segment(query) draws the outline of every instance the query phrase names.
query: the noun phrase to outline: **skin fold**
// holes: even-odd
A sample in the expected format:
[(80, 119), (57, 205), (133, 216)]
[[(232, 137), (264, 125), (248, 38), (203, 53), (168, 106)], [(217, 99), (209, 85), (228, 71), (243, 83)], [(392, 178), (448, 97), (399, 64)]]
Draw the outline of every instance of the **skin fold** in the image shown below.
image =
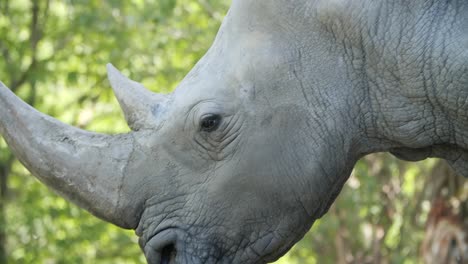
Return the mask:
[(368, 153), (389, 151), (400, 158), (413, 161), (433, 157), (445, 158), (459, 174), (468, 175), (468, 1), (425, 1), (419, 0), (371, 1), (320, 0), (315, 1), (257, 0), (234, 0), (211, 48), (181, 82), (174, 92), (166, 95), (154, 94), (119, 73), (112, 65), (108, 65), (109, 79), (131, 129), (131, 133), (111, 136), (87, 132), (64, 124), (29, 107), (4, 86), (0, 84), (0, 132), (20, 161), (40, 180), (74, 202), (101, 218), (122, 227), (135, 230), (148, 263), (263, 263), (274, 261), (288, 251), (309, 229), (315, 220), (324, 215), (338, 194), (357, 160)]

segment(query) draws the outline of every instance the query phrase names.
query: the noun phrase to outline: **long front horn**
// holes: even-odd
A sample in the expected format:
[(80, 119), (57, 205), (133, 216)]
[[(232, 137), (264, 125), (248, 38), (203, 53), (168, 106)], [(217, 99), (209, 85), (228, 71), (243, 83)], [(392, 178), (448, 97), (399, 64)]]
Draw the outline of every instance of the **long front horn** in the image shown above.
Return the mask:
[(130, 206), (133, 194), (129, 194), (124, 185), (126, 167), (134, 147), (134, 139), (132, 133), (112, 136), (88, 132), (72, 127), (39, 112), (19, 99), (0, 81), (0, 131), (16, 156), (32, 174), (65, 197), (99, 217), (124, 228), (135, 228), (138, 222), (139, 212), (137, 206)]
[(153, 128), (157, 127), (160, 121), (158, 117), (163, 110), (165, 101), (166, 100), (165, 96), (154, 93), (148, 90), (141, 84), (129, 79), (123, 75), (111, 64), (107, 64), (108, 78), (124, 114), (126, 120), (130, 128), (135, 131), (144, 128)]

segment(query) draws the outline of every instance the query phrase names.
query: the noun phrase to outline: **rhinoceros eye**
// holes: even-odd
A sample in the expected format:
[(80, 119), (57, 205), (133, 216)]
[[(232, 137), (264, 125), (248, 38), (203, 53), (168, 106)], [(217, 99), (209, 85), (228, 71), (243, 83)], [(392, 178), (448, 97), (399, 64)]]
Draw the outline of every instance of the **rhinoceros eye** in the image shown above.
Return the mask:
[(215, 131), (219, 126), (221, 122), (221, 116), (216, 114), (209, 114), (202, 117), (200, 123), (200, 127), (202, 131), (209, 132)]

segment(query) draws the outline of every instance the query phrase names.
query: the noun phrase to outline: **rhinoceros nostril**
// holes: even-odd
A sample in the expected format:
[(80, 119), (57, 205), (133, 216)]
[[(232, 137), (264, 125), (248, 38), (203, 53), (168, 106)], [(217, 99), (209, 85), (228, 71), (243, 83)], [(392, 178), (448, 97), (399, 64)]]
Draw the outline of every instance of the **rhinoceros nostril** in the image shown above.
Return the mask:
[(160, 264), (170, 264), (175, 263), (175, 260), (177, 251), (175, 246), (173, 245), (175, 244), (169, 244), (162, 248), (161, 253), (161, 260)]

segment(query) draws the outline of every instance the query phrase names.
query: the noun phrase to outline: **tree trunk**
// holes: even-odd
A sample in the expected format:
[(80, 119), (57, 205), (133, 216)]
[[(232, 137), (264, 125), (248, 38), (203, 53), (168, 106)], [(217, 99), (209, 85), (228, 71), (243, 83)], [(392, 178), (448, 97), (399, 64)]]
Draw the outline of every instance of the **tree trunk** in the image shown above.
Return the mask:
[[(7, 241), (6, 236), (7, 238), (6, 231), (6, 214), (5, 210), (7, 199), (8, 187), (8, 176), (10, 172), (12, 164), (14, 159), (11, 153), (8, 152), (6, 159), (0, 161), (0, 263), (7, 263), (7, 256), (6, 247)], [(6, 152), (9, 150), (3, 150)]]

